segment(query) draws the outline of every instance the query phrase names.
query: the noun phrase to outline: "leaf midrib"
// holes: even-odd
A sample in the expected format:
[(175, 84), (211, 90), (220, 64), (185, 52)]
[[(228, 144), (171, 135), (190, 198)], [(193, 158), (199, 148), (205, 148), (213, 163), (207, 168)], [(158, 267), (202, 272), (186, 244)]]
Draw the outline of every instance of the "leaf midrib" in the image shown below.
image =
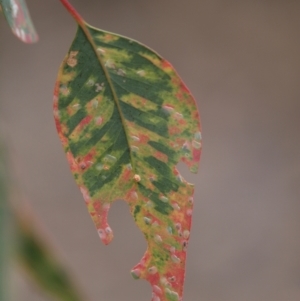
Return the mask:
[(110, 77), (109, 73), (104, 64), (100, 55), (97, 51), (93, 38), (90, 33), (88, 29), (89, 25), (83, 21), (81, 25), (78, 21), (77, 23), (78, 25), (82, 29), (87, 39), (91, 45), (98, 60), (103, 70), (108, 83), (113, 96), (113, 98), (118, 110), (122, 125), (123, 125), (124, 131), (126, 138), (130, 155), (130, 159), (132, 167), (132, 170), (135, 171), (135, 166), (133, 157), (128, 136), (126, 122), (125, 124), (125, 119), (122, 113), (119, 101), (119, 99), (114, 88), (111, 77)]

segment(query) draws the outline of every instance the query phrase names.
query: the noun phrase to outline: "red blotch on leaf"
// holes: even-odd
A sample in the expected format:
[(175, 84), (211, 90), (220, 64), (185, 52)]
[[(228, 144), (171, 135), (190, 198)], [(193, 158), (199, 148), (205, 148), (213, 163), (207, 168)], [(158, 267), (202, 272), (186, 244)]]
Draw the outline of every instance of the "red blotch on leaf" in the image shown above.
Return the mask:
[(166, 164), (168, 161), (168, 156), (165, 154), (158, 151), (156, 151), (154, 155), (154, 157), (161, 161), (165, 162)]
[(193, 157), (194, 161), (199, 161), (200, 160), (201, 150), (202, 149), (195, 149), (194, 147), (193, 152)]
[(139, 136), (140, 142), (139, 140), (140, 143), (145, 144), (149, 141), (149, 137), (147, 135), (141, 134)]
[(81, 130), (87, 125), (90, 123), (93, 117), (91, 116), (86, 116), (85, 118), (81, 120), (81, 121), (78, 125), (76, 129)]
[(163, 69), (173, 69), (172, 65), (167, 61), (166, 60), (162, 60), (161, 65)]

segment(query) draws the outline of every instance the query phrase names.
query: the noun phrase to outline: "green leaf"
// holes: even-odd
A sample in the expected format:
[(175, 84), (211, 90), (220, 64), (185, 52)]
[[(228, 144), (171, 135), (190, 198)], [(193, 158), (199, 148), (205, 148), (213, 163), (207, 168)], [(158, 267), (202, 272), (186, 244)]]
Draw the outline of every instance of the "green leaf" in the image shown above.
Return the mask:
[(34, 220), (33, 216), (19, 204), (13, 207), (11, 202), (9, 171), (7, 165), (7, 154), (2, 144), (0, 142), (0, 301), (9, 300), (9, 265), (13, 259), (11, 255), (12, 250), (22, 266), (31, 277), (34, 282), (45, 292), (59, 301), (84, 301), (78, 289), (67, 272), (65, 268), (59, 261), (55, 253), (50, 247), (41, 232), (37, 230), (40, 226)]
[(56, 126), (74, 177), (82, 192), (87, 206), (102, 241), (107, 245), (114, 235), (107, 222), (107, 215), (112, 203), (120, 198), (127, 202), (136, 224), (144, 234), (148, 244), (147, 250), (143, 258), (132, 270), (133, 277), (146, 279), (152, 284), (154, 301), (181, 300), (182, 296), (185, 270), (186, 252), (190, 234), (194, 187), (185, 181), (176, 168), (177, 164), (182, 160), (193, 172), (197, 172), (201, 149), (201, 136), (199, 116), (194, 99), (172, 66), (155, 52), (134, 40), (91, 27), (83, 20), (67, 1), (61, 0), (78, 23), (78, 29), (71, 47), (60, 68), (55, 88), (54, 111)]
[(80, 301), (84, 300), (81, 296), (69, 275), (54, 254), (49, 245), (37, 230), (38, 226), (36, 222), (33, 222), (33, 218), (24, 210), (20, 211), (14, 210), (13, 215), (13, 220), (15, 225), (16, 237), (16, 254), (19, 261), (27, 273), (44, 292), (54, 297), (55, 300), (62, 301)]
[(10, 239), (9, 234), (9, 211), (8, 204), (7, 181), (7, 170), (4, 157), (5, 157), (4, 150), (2, 144), (0, 144), (0, 300), (8, 300), (8, 294), (7, 290), (8, 280), (8, 270), (9, 248)]
[(9, 174), (7, 166), (7, 155), (2, 144), (0, 142), (0, 300), (9, 300), (9, 264), (13, 258), (10, 255), (12, 250), (14, 252), (22, 266), (40, 288), (47, 293), (59, 301), (80, 301), (84, 300), (81, 296), (78, 289), (74, 284), (71, 278), (62, 264), (58, 260), (56, 255), (45, 240), (41, 232), (37, 230), (40, 226), (34, 220), (32, 214), (30, 216), (27, 210), (24, 210), (24, 206), (20, 209), (20, 205), (14, 206), (9, 202), (10, 194), (10, 183)]
[(13, 32), (19, 39), (26, 43), (33, 43), (38, 40), (38, 36), (31, 20), (29, 12), (27, 8), (25, 0), (0, 0), (0, 12), (2, 10), (5, 16), (7, 21)]

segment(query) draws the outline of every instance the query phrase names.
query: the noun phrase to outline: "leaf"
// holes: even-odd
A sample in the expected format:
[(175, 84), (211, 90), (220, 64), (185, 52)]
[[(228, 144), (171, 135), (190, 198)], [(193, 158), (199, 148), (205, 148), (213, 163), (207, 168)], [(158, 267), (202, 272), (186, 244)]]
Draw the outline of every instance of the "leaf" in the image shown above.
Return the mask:
[(19, 39), (26, 43), (32, 43), (37, 42), (38, 36), (36, 32), (33, 24), (31, 20), (29, 12), (27, 8), (25, 0), (0, 0), (0, 12), (2, 10), (5, 16), (7, 21), (13, 32)]
[(81, 296), (65, 268), (59, 261), (57, 257), (40, 231), (38, 231), (39, 225), (35, 222), (32, 214), (25, 210), (23, 205), (13, 206), (10, 191), (11, 181), (7, 161), (7, 153), (6, 149), (0, 141), (0, 300), (9, 300), (9, 291), (10, 286), (9, 267), (12, 258), (11, 253), (13, 251), (22, 266), (40, 288), (47, 293), (59, 301), (80, 301), (84, 300)]
[(186, 182), (177, 170), (176, 165), (182, 160), (193, 172), (197, 172), (201, 148), (201, 137), (199, 116), (194, 99), (171, 65), (152, 50), (133, 40), (89, 26), (66, 0), (61, 0), (78, 23), (78, 29), (71, 47), (60, 68), (55, 88), (54, 103), (54, 113), (56, 126), (74, 177), (83, 195), (87, 206), (102, 241), (107, 244), (113, 239), (113, 233), (107, 222), (108, 211), (115, 200), (122, 199), (127, 202), (136, 224), (143, 233), (148, 243), (147, 251), (142, 259), (132, 270), (132, 277), (146, 279), (151, 283), (153, 290), (153, 301), (182, 300), (187, 245), (189, 241), (193, 203), (194, 186)]
[(84, 300), (80, 295), (70, 276), (57, 258), (56, 254), (51, 249), (45, 239), (37, 230), (38, 226), (36, 222), (33, 222), (33, 219), (24, 209), (21, 211), (14, 210), (13, 214), (13, 218), (15, 226), (16, 238), (16, 254), (19, 261), (27, 273), (43, 291), (54, 297), (55, 300), (64, 301), (80, 301)]
[(40, 288), (60, 301), (80, 301), (84, 300), (79, 293), (71, 278), (64, 267), (59, 261), (55, 253), (51, 249), (38, 229), (39, 225), (34, 220), (33, 216), (28, 214), (28, 210), (24, 210), (24, 206), (12, 206), (9, 185), (10, 187), (9, 171), (7, 165), (7, 153), (0, 142), (0, 300), (9, 300), (9, 295), (8, 288), (10, 287), (9, 282), (9, 264), (11, 261), (11, 251), (15, 251), (14, 252), (22, 266)]
[(0, 300), (7, 300), (8, 298), (7, 294), (8, 276), (7, 277), (8, 272), (9, 244), (10, 243), (9, 230), (9, 211), (8, 207), (7, 184), (7, 170), (4, 157), (5, 157), (4, 150), (1, 142), (0, 147)]

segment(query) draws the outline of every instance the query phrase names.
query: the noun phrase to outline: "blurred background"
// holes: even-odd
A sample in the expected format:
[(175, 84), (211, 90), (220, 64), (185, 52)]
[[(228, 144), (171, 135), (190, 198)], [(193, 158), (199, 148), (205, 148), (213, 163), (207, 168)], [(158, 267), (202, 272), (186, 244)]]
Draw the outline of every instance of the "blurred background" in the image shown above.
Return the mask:
[[(203, 132), (203, 152), (199, 174), (195, 176), (183, 169), (184, 177), (196, 185), (195, 207), (191, 240), (189, 246), (184, 301), (300, 301), (300, 38), (300, 2), (295, 0), (125, 0), (72, 0), (71, 2), (89, 23), (100, 28), (125, 35), (140, 41), (154, 49), (172, 63), (196, 98), (200, 109)], [(55, 128), (52, 113), (52, 93), (58, 69), (75, 35), (76, 26), (59, 1), (40, 1), (26, 0), (40, 37), (40, 42), (32, 46), (23, 44), (13, 36), (3, 18), (0, 19), (0, 95), (1, 107), (0, 118), (4, 121), (6, 135), (20, 188), (30, 202), (46, 230), (46, 235), (53, 242), (58, 253), (89, 301), (127, 301), (132, 300), (151, 301), (151, 289), (147, 282), (133, 280), (128, 272), (140, 259), (146, 249), (144, 238), (136, 227), (125, 203), (119, 202), (114, 205), (109, 218), (116, 237), (110, 246), (105, 247), (100, 241), (71, 174)], [(15, 270), (12, 286), (19, 301), (50, 301), (20, 272)]]

